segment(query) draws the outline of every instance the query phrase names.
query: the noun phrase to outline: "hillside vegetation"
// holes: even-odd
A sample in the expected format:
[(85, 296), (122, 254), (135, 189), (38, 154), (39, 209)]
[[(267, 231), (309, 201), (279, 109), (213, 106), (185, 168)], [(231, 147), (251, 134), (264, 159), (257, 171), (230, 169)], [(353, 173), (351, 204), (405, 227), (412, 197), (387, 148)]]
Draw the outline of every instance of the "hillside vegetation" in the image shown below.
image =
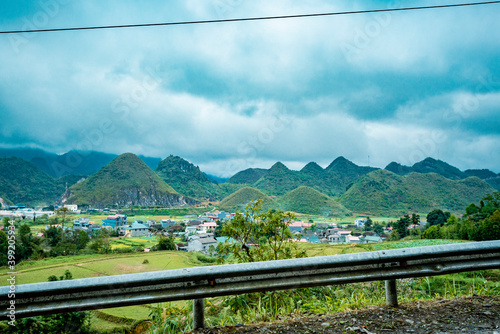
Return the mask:
[(156, 206), (156, 205), (169, 207), (186, 205), (195, 203), (195, 201), (180, 195), (170, 186), (167, 184), (156, 174), (140, 159), (135, 154), (127, 153), (119, 156), (110, 163), (102, 168), (96, 173), (84, 181), (72, 186), (69, 201), (79, 204), (89, 204), (96, 207), (101, 207), (111, 204), (141, 206)]
[[(83, 151), (73, 150), (60, 155), (39, 149), (27, 148), (0, 148), (0, 156), (10, 157), (12, 156), (19, 157), (33, 164), (49, 175), (56, 178), (67, 175), (90, 175), (94, 173), (117, 157), (118, 155), (93, 151)], [(151, 169), (155, 168), (161, 159), (149, 157), (139, 156)]]
[(210, 200), (221, 199), (222, 190), (215, 184), (210, 181), (200, 170), (198, 166), (196, 166), (180, 157), (171, 155), (159, 163), (155, 171), (166, 183), (170, 185), (178, 192), (183, 195), (199, 199), (208, 199)]
[(13, 203), (24, 203), (30, 205), (34, 205), (43, 204), (56, 201), (64, 192), (66, 181), (71, 185), (74, 180), (67, 179), (57, 180), (46, 174), (33, 164), (17, 157), (0, 157), (0, 197), (4, 198)]
[(254, 187), (260, 190), (268, 195), (272, 195), (279, 196), (283, 195), (287, 192), (292, 190), (302, 185), (302, 179), (297, 171), (293, 171), (289, 169), (283, 164), (280, 162), (278, 162), (273, 165), (269, 171), (254, 184)]
[(341, 204), (324, 194), (312, 188), (304, 186), (302, 186), (285, 194), (278, 202), (282, 210), (287, 211), (291, 211), (305, 214), (327, 216), (344, 216), (353, 214)]
[(244, 170), (237, 173), (228, 180), (227, 183), (242, 184), (253, 184), (266, 174), (267, 174), (268, 170), (267, 169), (255, 168), (251, 168)]
[(219, 205), (219, 208), (224, 210), (242, 212), (245, 208), (247, 204), (251, 202), (259, 199), (263, 199), (263, 209), (267, 210), (268, 209), (277, 207), (277, 203), (272, 199), (260, 191), (256, 189), (249, 187), (245, 187), (238, 190), (221, 201)]
[(299, 171), (291, 170), (286, 167), (283, 163), (279, 162), (275, 163), (269, 170), (255, 169), (248, 169), (238, 173), (227, 181), (227, 183), (244, 183), (255, 188), (260, 190), (270, 196), (280, 196), (301, 186), (307, 186), (317, 190), (329, 196), (340, 196), (355, 182), (362, 176), (376, 169), (377, 168), (359, 166), (348, 160), (343, 157), (339, 157), (332, 162), (328, 167), (324, 169), (315, 162), (310, 162)]
[(436, 208), (460, 213), (468, 204), (478, 202), (483, 197), (496, 191), (485, 182), (476, 177), (472, 177), (462, 180), (454, 181), (434, 173), (423, 174), (419, 173), (412, 173), (405, 176), (401, 176), (386, 170), (379, 170), (368, 174), (362, 178), (356, 183), (340, 198), (340, 202), (347, 208), (353, 211), (376, 215), (403, 214), (413, 212), (428, 212)]

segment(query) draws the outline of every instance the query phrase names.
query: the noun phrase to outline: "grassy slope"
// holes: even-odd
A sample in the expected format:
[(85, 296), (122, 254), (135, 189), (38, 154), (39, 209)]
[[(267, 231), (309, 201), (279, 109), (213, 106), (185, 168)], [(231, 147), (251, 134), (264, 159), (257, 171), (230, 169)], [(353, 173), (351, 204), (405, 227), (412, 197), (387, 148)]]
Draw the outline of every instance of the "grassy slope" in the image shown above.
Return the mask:
[(477, 202), (484, 196), (494, 191), (487, 183), (475, 177), (457, 181), (451, 180), (434, 173), (423, 174), (415, 172), (405, 176), (400, 176), (386, 170), (378, 170), (365, 176), (356, 183), (340, 198), (340, 202), (352, 211), (380, 215), (403, 214), (413, 212), (428, 212), (436, 208), (454, 212), (460, 212), (470, 203)]
[(134, 189), (143, 194), (148, 194), (152, 192), (162, 195), (178, 193), (172, 187), (167, 184), (157, 175), (141, 160), (132, 153), (123, 154), (116, 158), (109, 164), (105, 166), (86, 180), (75, 185), (71, 188), (72, 196), (69, 200), (78, 203), (115, 203), (118, 196), (128, 189)]
[(219, 208), (230, 211), (240, 211), (244, 210), (246, 205), (251, 201), (259, 199), (264, 199), (263, 208), (266, 209), (277, 206), (277, 204), (270, 198), (259, 190), (249, 187), (245, 187), (230, 195), (223, 200), (219, 204)]
[(302, 186), (289, 192), (282, 197), (278, 202), (283, 210), (306, 214), (328, 216), (344, 216), (351, 212), (341, 204), (337, 202), (333, 199), (318, 191), (312, 188), (304, 186)]

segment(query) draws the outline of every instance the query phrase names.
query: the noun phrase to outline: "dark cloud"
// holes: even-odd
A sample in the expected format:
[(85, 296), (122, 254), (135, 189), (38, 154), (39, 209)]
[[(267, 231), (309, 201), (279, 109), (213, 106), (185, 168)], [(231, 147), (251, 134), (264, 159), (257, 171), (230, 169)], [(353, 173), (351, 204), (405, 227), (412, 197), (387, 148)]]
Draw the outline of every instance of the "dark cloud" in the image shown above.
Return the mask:
[[(325, 166), (340, 154), (360, 164), (371, 164), (381, 167), (394, 160), (408, 165), (428, 156), (439, 157), (461, 168), (489, 168), (499, 172), (500, 159), (496, 149), (500, 143), (500, 70), (498, 42), (500, 35), (500, 24), (492, 6), (457, 9), (260, 22), (7, 36), (0, 36), (0, 113), (0, 145), (32, 145), (59, 152), (82, 148), (117, 153), (128, 152), (165, 157), (172, 153), (185, 157), (212, 173), (228, 175), (246, 167), (270, 167), (277, 159), (297, 168), (313, 160)], [(99, 1), (71, 2), (64, 0), (24, 1), (0, 3), (0, 11), (5, 14), (0, 29), (154, 22), (305, 13), (388, 7), (386, 1), (313, 1), (298, 4), (292, 1), (269, 2), (217, 1), (151, 1), (146, 4), (129, 1)]]

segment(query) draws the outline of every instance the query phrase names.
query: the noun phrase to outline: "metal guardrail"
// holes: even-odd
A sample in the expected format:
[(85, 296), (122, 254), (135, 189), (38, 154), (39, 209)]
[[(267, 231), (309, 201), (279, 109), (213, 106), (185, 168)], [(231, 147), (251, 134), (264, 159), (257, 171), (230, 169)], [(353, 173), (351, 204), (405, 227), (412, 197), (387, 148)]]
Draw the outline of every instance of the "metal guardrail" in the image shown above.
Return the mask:
[(15, 318), (58, 313), (182, 300), (195, 299), (194, 315), (195, 328), (203, 327), (203, 298), (263, 291), (269, 291), (369, 281), (386, 280), (387, 303), (393, 306), (397, 305), (395, 279), (430, 276), (461, 272), (500, 268), (500, 241), (466, 243), (398, 249), (350, 254), (238, 264), (190, 268), (152, 272), (29, 284), (15, 286), (15, 299), (8, 297), (10, 287), (0, 287), (0, 320), (8, 320), (10, 302), (15, 300)]

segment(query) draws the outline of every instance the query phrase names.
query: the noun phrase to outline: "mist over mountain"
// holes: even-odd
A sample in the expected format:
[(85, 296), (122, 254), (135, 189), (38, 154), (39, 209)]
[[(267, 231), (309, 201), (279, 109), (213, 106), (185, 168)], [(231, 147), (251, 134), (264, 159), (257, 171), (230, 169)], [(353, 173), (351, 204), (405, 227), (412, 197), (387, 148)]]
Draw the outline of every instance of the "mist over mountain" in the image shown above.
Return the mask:
[(0, 157), (0, 197), (12, 204), (20, 203), (34, 205), (42, 205), (48, 202), (56, 202), (64, 192), (66, 185), (70, 186), (77, 182), (82, 176), (74, 176), (70, 178), (64, 178), (56, 179), (45, 173), (32, 163), (17, 157)]
[[(27, 161), (32, 163), (49, 175), (56, 178), (67, 175), (92, 175), (119, 155), (93, 151), (81, 151), (73, 150), (60, 155), (39, 149), (27, 148), (15, 148), (11, 149), (5, 148), (0, 148), (0, 156), (8, 157), (12, 156), (19, 157)], [(161, 160), (160, 158), (147, 157), (140, 155), (139, 156), (151, 169), (155, 169), (158, 164)]]

